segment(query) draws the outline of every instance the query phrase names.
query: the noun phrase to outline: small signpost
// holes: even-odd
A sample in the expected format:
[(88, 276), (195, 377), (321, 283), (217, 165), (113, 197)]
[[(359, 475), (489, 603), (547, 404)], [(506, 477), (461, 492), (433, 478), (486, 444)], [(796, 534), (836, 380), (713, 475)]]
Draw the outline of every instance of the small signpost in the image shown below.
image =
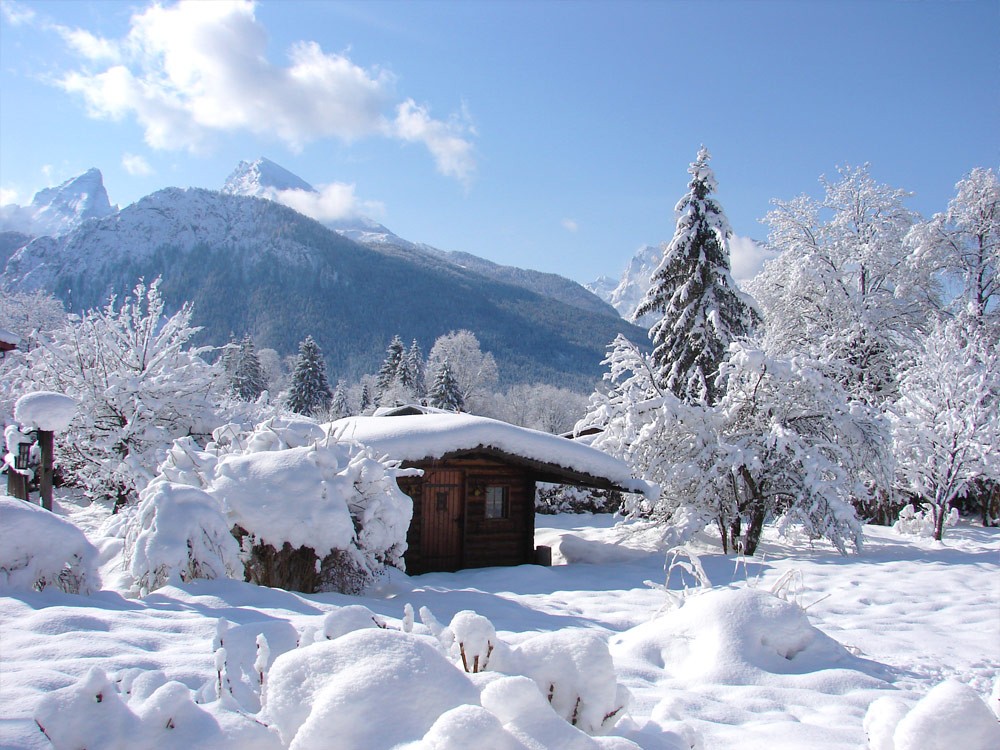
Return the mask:
[[(66, 430), (75, 414), (78, 403), (70, 397), (55, 392), (36, 392), (20, 397), (15, 406), (15, 417), (22, 425), (21, 429), (9, 437), (8, 452), (13, 454), (13, 466), (8, 468), (8, 494), (29, 501), (29, 482), (32, 472), (31, 459), (33, 446), (37, 444), (39, 449), (39, 463), (36, 471), (42, 508), (52, 511), (53, 502), (54, 432), (61, 430)], [(10, 437), (17, 441), (15, 454), (15, 447)]]

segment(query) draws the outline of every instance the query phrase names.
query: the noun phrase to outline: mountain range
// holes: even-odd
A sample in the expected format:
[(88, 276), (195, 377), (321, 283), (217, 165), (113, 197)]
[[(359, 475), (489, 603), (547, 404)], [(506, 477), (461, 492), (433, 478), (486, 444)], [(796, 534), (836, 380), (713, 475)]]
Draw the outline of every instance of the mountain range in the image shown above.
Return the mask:
[[(306, 335), (312, 335), (324, 350), (333, 377), (355, 378), (376, 369), (393, 334), (416, 340), (427, 350), (439, 335), (463, 328), (472, 330), (497, 360), (503, 382), (544, 382), (587, 391), (599, 377), (606, 346), (620, 332), (641, 343), (646, 332), (622, 320), (613, 308), (579, 285), (560, 276), (499, 265), (469, 254), (443, 251), (401, 238), (371, 219), (355, 218), (325, 226), (271, 199), (288, 190), (313, 191), (309, 184), (270, 161), (242, 162), (220, 191), (172, 188), (157, 191), (118, 211), (111, 207), (98, 170), (38, 194), (30, 207), (15, 207), (6, 213), (31, 223), (4, 222), (0, 240), (0, 288), (25, 291), (43, 289), (58, 295), (73, 312), (104, 305), (110, 295), (125, 296), (139, 278), (161, 277), (166, 302), (175, 309), (185, 301), (193, 302), (202, 342), (218, 344), (249, 332), (259, 345), (290, 355)], [(66, 230), (42, 232), (44, 226)]]

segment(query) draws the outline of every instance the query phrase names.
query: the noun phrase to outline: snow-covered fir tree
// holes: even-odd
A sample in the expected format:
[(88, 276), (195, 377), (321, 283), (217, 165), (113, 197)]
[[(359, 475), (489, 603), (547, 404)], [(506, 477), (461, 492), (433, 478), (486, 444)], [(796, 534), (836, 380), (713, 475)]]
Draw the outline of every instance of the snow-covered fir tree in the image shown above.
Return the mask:
[(334, 390), (330, 409), (331, 413), (331, 418), (337, 419), (350, 416), (351, 412), (348, 400), (347, 389), (346, 383), (341, 379)]
[(309, 416), (315, 415), (328, 410), (333, 396), (327, 379), (325, 362), (320, 348), (310, 335), (301, 343), (293, 374), (291, 388), (287, 401), (287, 406), (292, 411)]
[(425, 362), (418, 342), (414, 339), (401, 364), (399, 371), (398, 379), (401, 386), (412, 394), (414, 400), (418, 400), (426, 396), (425, 369)]
[(376, 385), (377, 392), (376, 396), (380, 405), (394, 405), (386, 402), (395, 399), (395, 387), (399, 382), (401, 369), (403, 365), (405, 354), (405, 348), (400, 336), (394, 336), (386, 350), (386, 354), (377, 374)]
[(230, 386), (234, 395), (242, 401), (256, 401), (267, 388), (267, 384), (263, 369), (252, 339), (247, 333), (240, 343), (233, 360)]
[(368, 383), (362, 383), (359, 404), (359, 413), (363, 415), (368, 414), (371, 410), (374, 403), (372, 398), (370, 389)]
[(653, 313), (660, 317), (649, 330), (658, 384), (688, 402), (714, 404), (722, 395), (715, 381), (720, 367), (727, 356), (729, 344), (750, 334), (754, 323), (754, 310), (747, 297), (739, 292), (732, 278), (729, 254), (730, 225), (717, 201), (709, 196), (718, 189), (714, 173), (708, 165), (710, 154), (703, 145), (688, 171), (692, 175), (688, 190), (675, 207), (677, 219), (674, 237), (665, 248), (663, 258), (651, 279), (652, 285), (635, 312), (635, 319)]
[(464, 400), (458, 383), (447, 360), (443, 360), (436, 372), (434, 381), (428, 395), (431, 407), (453, 411), (462, 411), (464, 407)]

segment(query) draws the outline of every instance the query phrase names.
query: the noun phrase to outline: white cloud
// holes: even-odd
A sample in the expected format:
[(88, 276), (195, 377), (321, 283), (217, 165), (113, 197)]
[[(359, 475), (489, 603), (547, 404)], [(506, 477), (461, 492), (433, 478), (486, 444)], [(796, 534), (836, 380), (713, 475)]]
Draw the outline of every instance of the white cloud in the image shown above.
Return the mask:
[[(62, 77), (63, 89), (82, 96), (91, 117), (109, 119), (135, 118), (145, 130), (145, 141), (155, 149), (203, 150), (212, 134), (243, 131), (280, 139), (295, 150), (318, 139), (336, 138), (347, 142), (376, 135), (425, 144), (441, 173), (467, 182), (475, 167), (470, 137), (474, 132), (464, 116), (446, 122), (431, 118), (428, 109), (408, 99), (395, 106), (394, 77), (386, 70), (361, 68), (343, 54), (324, 52), (316, 42), (302, 40), (290, 46), (287, 65), (273, 65), (267, 58), (267, 31), (255, 18), (255, 4), (239, 0), (183, 1), (171, 6), (153, 5), (132, 16), (130, 33), (123, 40), (105, 40), (80, 29), (59, 31), (70, 46), (87, 61), (87, 65)], [(95, 64), (103, 59), (116, 64), (103, 67)]]
[(0, 206), (4, 206), (19, 203), (20, 196), (18, 190), (11, 188), (0, 188)]
[(571, 233), (575, 233), (579, 230), (579, 226), (576, 220), (569, 218), (564, 218), (561, 223), (564, 228)]
[(398, 137), (411, 142), (422, 142), (433, 155), (438, 169), (442, 174), (457, 178), (467, 185), (475, 172), (475, 161), (472, 144), (465, 136), (471, 129), (465, 117), (446, 122), (431, 118), (428, 108), (418, 105), (411, 98), (397, 106), (396, 117), (393, 126), (393, 131)]
[(5, 0), (0, 6), (0, 12), (7, 21), (13, 26), (23, 25), (33, 23), (36, 17), (36, 13), (33, 9), (13, 0)]
[(122, 165), (127, 172), (133, 176), (148, 176), (156, 173), (145, 158), (140, 155), (125, 153), (122, 158)]
[(365, 216), (379, 215), (384, 213), (384, 206), (377, 202), (360, 200), (355, 194), (354, 184), (333, 183), (319, 186), (316, 192), (301, 190), (293, 190), (271, 191), (268, 197), (318, 221), (330, 221)]
[(751, 280), (762, 270), (765, 261), (772, 258), (777, 254), (769, 250), (763, 245), (758, 243), (751, 238), (733, 235), (730, 240), (730, 254), (733, 278), (741, 284)]

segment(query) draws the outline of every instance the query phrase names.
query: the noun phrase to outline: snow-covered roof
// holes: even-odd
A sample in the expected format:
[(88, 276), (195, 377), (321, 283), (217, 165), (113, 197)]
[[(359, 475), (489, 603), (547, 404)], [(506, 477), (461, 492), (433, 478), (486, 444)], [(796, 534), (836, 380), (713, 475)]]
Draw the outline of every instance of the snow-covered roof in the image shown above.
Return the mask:
[(350, 417), (338, 420), (328, 426), (335, 438), (355, 440), (394, 460), (414, 462), (437, 459), (458, 453), (479, 451), (496, 453), (531, 464), (561, 469), (568, 479), (572, 475), (583, 483), (588, 479), (604, 481), (627, 491), (651, 494), (655, 492), (655, 486), (633, 477), (630, 468), (626, 463), (592, 447), (555, 435), (520, 427), (496, 420), (467, 414), (445, 413), (393, 416)]
[(0, 345), (6, 344), (9, 347), (16, 347), (20, 342), (20, 337), (6, 329), (0, 328)]

